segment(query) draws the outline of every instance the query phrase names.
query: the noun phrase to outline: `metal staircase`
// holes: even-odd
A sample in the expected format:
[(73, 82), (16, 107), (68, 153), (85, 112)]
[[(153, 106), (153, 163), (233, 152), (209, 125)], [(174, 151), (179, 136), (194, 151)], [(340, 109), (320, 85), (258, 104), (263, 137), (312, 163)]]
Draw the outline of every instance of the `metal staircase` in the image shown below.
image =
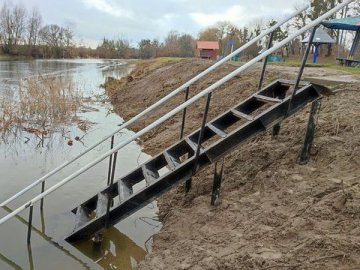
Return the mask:
[[(196, 172), (218, 160), (248, 139), (280, 122), (285, 118), (302, 108), (307, 104), (319, 98), (323, 88), (317, 85), (301, 82), (300, 88), (295, 94), (290, 112), (288, 110), (292, 92), (288, 89), (293, 89), (295, 82), (282, 80), (278, 80), (261, 90), (206, 124), (201, 145), (199, 157), (195, 159), (196, 151), (198, 147), (200, 129), (187, 136), (134, 170), (71, 211), (77, 216), (74, 231), (65, 239), (71, 242), (90, 237), (107, 226), (115, 224), (146, 205), (156, 198), (176, 185), (189, 179), (193, 176), (194, 168), (197, 167)], [(132, 188), (141, 182), (145, 183), (145, 187), (137, 191)], [(115, 198), (118, 203), (112, 203)], [(164, 168), (168, 168), (162, 173)]]
[[(300, 81), (315, 33), (318, 26), (323, 21), (355, 0), (345, 0), (345, 1), (287, 37), (273, 46), (271, 41), (274, 33), (279, 27), (308, 8), (304, 7), (283, 19), (250, 41), (193, 78), (132, 118), (106, 137), (99, 141), (68, 161), (49, 172), (6, 200), (1, 203), (0, 207), (4, 207), (41, 183), (41, 193), (24, 203), (13, 211), (0, 219), (0, 225), (29, 208), (29, 215), (27, 243), (30, 243), (34, 205), (39, 202), (42, 210), (44, 198), (57, 190), (97, 164), (109, 157), (108, 187), (71, 211), (76, 215), (75, 229), (66, 239), (71, 242), (87, 237), (127, 217), (178, 183), (185, 182), (186, 191), (191, 187), (191, 177), (203, 168), (217, 161), (241, 143), (255, 135), (275, 125), (273, 135), (279, 131), (281, 121), (309, 103), (313, 102), (308, 129), (301, 159), (306, 160), (311, 144), (315, 127), (314, 114), (317, 110), (318, 101), (324, 88), (320, 86)], [(264, 65), (260, 76), (259, 89), (261, 88), (265, 73), (268, 56), (310, 29), (311, 33), (296, 81), (292, 82), (283, 80), (276, 81), (211, 121), (207, 121), (207, 115), (213, 91), (242, 72), (263, 60)], [(120, 149), (129, 144), (177, 114), (183, 112), (181, 138), (175, 144), (122, 178), (114, 182), (114, 176), (117, 154)], [(235, 56), (256, 43), (267, 35), (271, 36), (267, 50), (262, 53), (194, 96), (188, 99), (189, 95), (189, 87), (203, 77)], [(113, 135), (134, 123), (154, 109), (160, 106), (178, 94), (185, 92), (185, 101), (133, 135), (114, 145)], [(47, 189), (44, 188), (46, 180), (89, 152), (112, 137), (111, 149), (107, 151)], [(187, 107), (206, 95), (207, 100), (201, 127), (190, 135), (183, 137)], [(139, 189), (135, 188), (140, 182), (146, 187)], [(219, 189), (214, 180), (214, 190)], [(221, 177), (222, 170), (215, 178)]]

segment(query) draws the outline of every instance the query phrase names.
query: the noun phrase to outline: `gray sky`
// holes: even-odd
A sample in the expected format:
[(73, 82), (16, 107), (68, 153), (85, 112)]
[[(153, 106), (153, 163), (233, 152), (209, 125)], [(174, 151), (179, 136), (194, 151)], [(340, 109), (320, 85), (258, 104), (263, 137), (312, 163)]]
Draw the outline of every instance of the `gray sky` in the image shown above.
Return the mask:
[(37, 0), (11, 0), (15, 2), (22, 3), (29, 9), (34, 6), (40, 10), (45, 24), (58, 24), (64, 26), (71, 26), (78, 40), (82, 40), (85, 45), (94, 44), (105, 36), (109, 38), (127, 38), (132, 44), (143, 38), (157, 38), (162, 40), (170, 30), (177, 30), (181, 33), (188, 33), (194, 36), (203, 28), (214, 24), (218, 21), (229, 21), (240, 27), (246, 25), (259, 18), (278, 18), (293, 11), (295, 6), (309, 1), (305, 0), (152, 0)]

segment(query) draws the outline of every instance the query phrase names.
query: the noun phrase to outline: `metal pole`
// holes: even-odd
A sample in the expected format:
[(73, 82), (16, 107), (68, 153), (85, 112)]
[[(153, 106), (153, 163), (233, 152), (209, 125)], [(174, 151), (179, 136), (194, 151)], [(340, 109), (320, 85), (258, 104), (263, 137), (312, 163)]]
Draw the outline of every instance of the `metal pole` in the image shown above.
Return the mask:
[(113, 163), (112, 168), (111, 178), (110, 181), (110, 185), (112, 185), (114, 181), (115, 172), (117, 157), (118, 152), (115, 152), (114, 155)]
[(222, 180), (224, 163), (224, 159), (223, 158), (220, 171), (219, 173), (217, 169), (218, 165), (218, 162), (215, 163), (214, 170), (213, 185), (211, 197), (211, 205), (214, 206), (215, 206), (216, 200), (218, 199), (220, 192), (221, 184)]
[[(111, 198), (110, 194), (107, 194), (108, 198), (107, 207), (105, 223), (105, 228), (108, 228), (109, 224), (109, 215), (111, 204), (112, 199)], [(111, 177), (109, 185), (113, 185), (114, 181), (115, 172), (117, 157), (118, 152), (115, 152), (114, 154), (114, 158), (112, 166), (112, 170)]]
[(306, 133), (304, 142), (300, 156), (300, 164), (305, 164), (309, 161), (310, 157), (310, 153), (312, 146), (315, 133), (318, 114), (320, 110), (321, 105), (321, 101), (319, 100), (315, 100), (312, 104), (308, 122), (308, 125)]
[[(305, 68), (308, 57), (315, 34), (318, 27), (319, 26), (315, 26), (312, 31), (308, 41), (306, 49), (304, 53), (296, 81), (294, 87), (291, 98), (289, 102), (288, 110), (287, 113), (289, 113), (291, 109), (292, 105), (293, 99), (299, 86), (303, 72)], [(274, 125), (273, 129), (272, 130), (272, 136), (274, 137), (278, 136), (281, 126), (279, 122), (278, 124)]]
[(62, 180), (47, 190), (42, 194), (35, 197), (31, 200), (16, 209), (11, 213), (1, 219), (0, 220), (0, 225), (19, 213), (20, 212), (28, 207), (29, 203), (33, 204), (42, 198), (50, 194), (79, 175), (91, 168), (103, 160), (111, 154), (118, 151), (118, 150), (127, 145), (146, 133), (159, 125), (181, 111), (186, 107), (193, 103), (203, 96), (207, 95), (226, 82), (245, 70), (251, 67), (261, 60), (286, 44), (298, 36), (307, 31), (311, 28), (317, 25), (346, 5), (347, 5), (355, 0), (347, 0), (333, 9), (318, 18), (277, 44), (275, 46), (259, 55), (221, 79), (191, 98), (187, 101), (175, 108), (144, 128), (127, 139), (116, 145), (113, 149), (106, 152), (102, 155)]
[(45, 180), (51, 176), (58, 172), (90, 151), (123, 129), (129, 126), (151, 111), (170, 99), (206, 75), (215, 69), (220, 66), (232, 57), (240, 53), (248, 48), (279, 27), (291, 19), (309, 8), (309, 5), (307, 5), (292, 14), (281, 20), (275, 25), (262, 33), (235, 51), (208, 68), (181, 86), (146, 109), (123, 124), (117, 129), (107, 136), (98, 142), (88, 148), (83, 152), (51, 171), (28, 186), (8, 199), (1, 203), (0, 206), (4, 206)]
[[(43, 193), (45, 189), (45, 182), (42, 182), (41, 191), (41, 193)], [(44, 197), (43, 199), (42, 197), (40, 205), (40, 210), (43, 210)]]
[(299, 72), (296, 80), (289, 104), (288, 110), (287, 112), (289, 113), (291, 109), (294, 96), (295, 96), (299, 86), (306, 64), (311, 47), (318, 25), (315, 25), (313, 29), (309, 38), (309, 41), (308, 41), (306, 50), (303, 56), (303, 57)]
[[(112, 154), (111, 154), (109, 159), (108, 174), (107, 184), (109, 187), (110, 183), (111, 174), (112, 158)], [(114, 134), (111, 138), (111, 144), (110, 149), (113, 149), (114, 143)]]
[[(202, 141), (204, 136), (204, 132), (207, 119), (207, 117), (210, 105), (212, 94), (211, 92), (210, 92), (207, 97), (207, 99), (203, 117), (202, 123), (199, 135), (196, 152), (195, 153), (194, 163), (193, 174), (194, 174), (197, 172), (198, 168), (198, 160), (200, 153)], [(190, 179), (185, 182), (185, 191), (188, 192), (191, 188), (192, 179)]]
[(30, 205), (29, 214), (28, 230), (27, 237), (27, 244), (30, 245), (31, 239), (31, 229), (32, 225), (33, 211), (33, 205)]
[[(186, 115), (187, 108), (184, 108), (182, 118), (182, 122), (180, 136), (180, 141), (183, 138), (185, 125)], [(185, 93), (185, 103), (188, 99), (189, 93), (189, 88), (191, 87), (187, 87)]]
[[(268, 61), (268, 57), (265, 57), (264, 60), (259, 83), (258, 90), (261, 90), (263, 83), (266, 69)], [(272, 44), (274, 36), (275, 31), (271, 32), (271, 33), (269, 37), (269, 41), (268, 44), (267, 49), (270, 49), (272, 46)]]

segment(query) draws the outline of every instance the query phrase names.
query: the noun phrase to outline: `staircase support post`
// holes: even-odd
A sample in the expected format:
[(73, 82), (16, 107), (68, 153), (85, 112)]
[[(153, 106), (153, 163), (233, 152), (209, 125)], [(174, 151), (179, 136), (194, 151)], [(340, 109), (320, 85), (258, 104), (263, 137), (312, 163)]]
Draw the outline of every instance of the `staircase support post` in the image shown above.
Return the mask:
[[(111, 154), (109, 158), (108, 176), (107, 183), (108, 187), (110, 185), (111, 177), (111, 173), (112, 159), (113, 155)], [(110, 149), (113, 149), (114, 143), (114, 134), (111, 138), (111, 144)]]
[[(43, 193), (45, 189), (45, 182), (43, 181), (41, 185), (41, 193)], [(44, 198), (42, 198), (40, 204), (40, 209), (43, 210)]]
[(312, 104), (309, 117), (307, 129), (305, 137), (304, 144), (303, 144), (299, 160), (300, 165), (301, 164), (305, 164), (309, 161), (310, 157), (310, 153), (313, 143), (317, 122), (318, 115), (321, 107), (321, 100), (315, 100)]
[[(107, 206), (105, 222), (105, 228), (108, 228), (109, 226), (109, 214), (112, 201), (110, 194), (106, 194), (107, 198), (108, 196)], [(115, 172), (117, 157), (118, 152), (115, 152), (112, 166), (111, 176), (109, 186), (113, 185), (114, 181)]]
[[(195, 154), (193, 172), (193, 176), (197, 171), (199, 166), (198, 162), (199, 154), (200, 156), (201, 144), (203, 139), (205, 127), (207, 119), (209, 109), (212, 95), (212, 93), (210, 92), (207, 97), (206, 105), (205, 108), (203, 118), (198, 140), (197, 147)], [(185, 182), (185, 192), (189, 192), (191, 188), (192, 180), (191, 178)]]
[(220, 170), (218, 173), (218, 162), (215, 163), (214, 168), (213, 185), (211, 199), (211, 205), (214, 206), (220, 194), (220, 191), (223, 173), (224, 161), (222, 158)]
[[(265, 57), (264, 60), (262, 69), (260, 77), (259, 85), (258, 86), (258, 90), (261, 90), (263, 83), (265, 75), (267, 65), (268, 61), (268, 57)], [(272, 46), (274, 35), (275, 31), (273, 31), (269, 36), (269, 40), (268, 44), (267, 49), (270, 49)]]
[[(310, 51), (316, 32), (316, 31), (319, 26), (318, 25), (313, 28), (313, 29), (310, 35), (307, 45), (306, 50), (303, 56), (301, 64), (296, 81), (294, 87), (289, 103), (288, 109), (287, 112), (287, 116), (292, 108), (292, 106), (293, 100), (299, 87), (301, 80), (306, 64)], [(280, 130), (280, 122), (279, 124), (274, 125), (272, 134), (274, 138), (275, 137), (279, 134)]]
[[(185, 125), (186, 117), (187, 108), (186, 107), (183, 109), (182, 122), (180, 134), (180, 141), (183, 138)], [(185, 103), (188, 99), (189, 93), (189, 89), (190, 87), (188, 86), (185, 91), (185, 101), (184, 101)]]
[(31, 239), (32, 222), (33, 216), (33, 205), (30, 205), (29, 212), (28, 230), (27, 235), (27, 244), (30, 245)]

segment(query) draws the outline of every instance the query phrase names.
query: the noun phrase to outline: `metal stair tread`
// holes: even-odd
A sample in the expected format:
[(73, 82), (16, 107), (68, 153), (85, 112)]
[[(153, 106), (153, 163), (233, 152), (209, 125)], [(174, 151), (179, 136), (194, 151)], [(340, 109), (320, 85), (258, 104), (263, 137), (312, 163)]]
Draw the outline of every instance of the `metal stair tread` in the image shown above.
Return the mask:
[(281, 103), (282, 101), (281, 99), (275, 98), (270, 97), (258, 94), (255, 94), (254, 97), (258, 100), (265, 101), (263, 102), (277, 103)]
[(210, 129), (222, 138), (225, 138), (227, 135), (227, 133), (213, 125), (214, 124), (209, 123), (208, 122), (207, 127)]
[(125, 184), (121, 178), (117, 183), (118, 193), (119, 198), (120, 202), (124, 201), (125, 200), (132, 195), (133, 192), (131, 187), (129, 187)]
[(74, 230), (75, 230), (80, 227), (87, 223), (91, 220), (90, 215), (90, 211), (89, 211), (84, 207), (81, 205), (79, 206), (78, 206), (76, 210), (75, 225)]
[(240, 118), (244, 119), (248, 121), (251, 121), (255, 119), (252, 116), (239, 111), (240, 110), (238, 110), (234, 108), (230, 110), (232, 114)]
[(108, 204), (109, 197), (108, 195), (103, 193), (104, 192), (100, 192), (99, 194), (98, 192), (98, 198), (96, 208), (96, 217), (99, 217), (106, 213)]
[(174, 170), (181, 164), (180, 160), (177, 159), (173, 156), (167, 151), (164, 151), (163, 153), (164, 157), (167, 162), (167, 163), (171, 170)]
[(153, 168), (149, 165), (148, 164), (144, 164), (141, 166), (144, 177), (147, 184), (149, 184), (155, 181), (159, 178), (159, 174), (157, 170)]

